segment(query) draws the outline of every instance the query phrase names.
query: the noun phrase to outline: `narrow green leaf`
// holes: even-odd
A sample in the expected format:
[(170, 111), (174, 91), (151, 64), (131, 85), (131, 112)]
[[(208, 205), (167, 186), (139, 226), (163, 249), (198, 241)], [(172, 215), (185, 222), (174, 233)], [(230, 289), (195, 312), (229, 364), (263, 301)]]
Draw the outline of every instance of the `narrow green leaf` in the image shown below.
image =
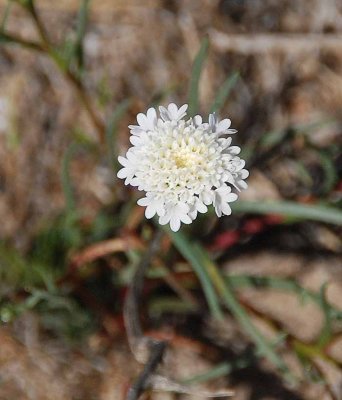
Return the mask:
[(227, 100), (229, 95), (231, 91), (235, 86), (237, 82), (239, 77), (239, 73), (237, 72), (233, 72), (227, 79), (223, 84), (218, 93), (210, 110), (210, 113), (217, 112), (219, 112), (222, 108)]
[(168, 312), (174, 314), (188, 314), (196, 311), (196, 307), (191, 303), (185, 301), (174, 297), (168, 297), (159, 297), (152, 300), (148, 306), (149, 314), (155, 317), (159, 317), (163, 314)]
[(28, 264), (26, 261), (19, 253), (16, 249), (10, 247), (7, 243), (0, 241), (0, 298), (15, 288), (20, 287), (26, 284), (25, 273), (29, 268)]
[(258, 329), (253, 324), (248, 314), (236, 298), (230, 282), (224, 279), (217, 267), (211, 260), (205, 250), (196, 243), (189, 241), (184, 234), (180, 232), (174, 233), (168, 230), (170, 238), (180, 252), (191, 264), (194, 270), (199, 277), (206, 295), (208, 302), (210, 301), (212, 310), (217, 314), (219, 309), (219, 316), (222, 313), (218, 307), (218, 300), (213, 292), (213, 287), (215, 287), (216, 291), (221, 297), (227, 307), (257, 346), (258, 351), (277, 367), (290, 380), (294, 380), (290, 374), (286, 365), (283, 361), (277, 354), (270, 343), (266, 340)]
[(75, 43), (72, 37), (66, 37), (63, 44), (61, 46), (59, 50), (59, 53), (63, 59), (66, 66), (69, 67), (72, 60), (74, 56), (75, 52)]
[(232, 204), (233, 212), (238, 213), (271, 214), (278, 214), (288, 218), (295, 218), (299, 220), (311, 220), (338, 225), (342, 225), (342, 212), (338, 209), (333, 207), (321, 205), (307, 205), (289, 201), (244, 201), (242, 200)]
[(224, 362), (217, 365), (208, 371), (205, 372), (186, 379), (181, 382), (184, 384), (191, 385), (205, 382), (225, 376), (229, 375), (233, 371), (239, 369), (244, 368), (251, 364), (253, 359), (250, 357), (245, 357), (233, 362)]
[(80, 7), (78, 15), (77, 26), (75, 45), (75, 55), (77, 60), (77, 64), (79, 69), (83, 69), (84, 64), (84, 60), (83, 41), (85, 35), (88, 18), (89, 6), (90, 0), (83, 0)]
[(312, 187), (313, 183), (313, 180), (308, 169), (304, 163), (300, 160), (293, 160), (293, 165), (294, 167), (297, 171), (298, 177), (301, 181), (302, 183), (308, 187)]
[(199, 104), (199, 84), (200, 78), (204, 63), (207, 57), (209, 45), (209, 41), (207, 36), (202, 42), (200, 49), (196, 56), (193, 64), (190, 82), (190, 85), (188, 101), (189, 106), (188, 113), (190, 116), (194, 116), (198, 112)]
[(324, 314), (324, 322), (317, 343), (319, 348), (323, 348), (324, 346), (328, 344), (332, 336), (332, 325), (330, 309), (329, 303), (327, 302), (326, 295), (327, 283), (326, 283), (321, 286), (319, 295), (320, 297), (321, 308)]
[(108, 155), (110, 163), (110, 167), (114, 167), (115, 171), (117, 171), (119, 167), (117, 160), (118, 153), (115, 144), (115, 134), (116, 134), (119, 121), (121, 120), (127, 111), (131, 103), (131, 99), (125, 99), (117, 106), (115, 110), (111, 115), (107, 123), (106, 128), (106, 139), (108, 151)]
[(199, 247), (189, 243), (185, 236), (180, 232), (175, 233), (165, 227), (164, 229), (169, 235), (172, 241), (178, 250), (183, 256), (192, 266), (201, 283), (210, 309), (213, 316), (218, 319), (223, 319), (223, 313), (221, 310), (218, 298), (209, 276), (202, 262)]
[(75, 73), (80, 75), (82, 73), (84, 66), (84, 55), (83, 42), (86, 30), (88, 19), (89, 6), (90, 0), (82, 0), (79, 8), (77, 20), (76, 25), (76, 31), (75, 35), (70, 36), (66, 37), (64, 42), (58, 53), (63, 61), (63, 69), (67, 70), (71, 67), (73, 67)]
[(8, 0), (0, 25), (0, 32), (4, 32), (6, 28), (6, 24), (8, 19), (11, 7), (12, 2), (10, 1), (12, 0)]
[(332, 160), (330, 156), (321, 150), (319, 153), (320, 162), (324, 172), (325, 177), (323, 185), (323, 191), (324, 193), (328, 193), (332, 190), (336, 183), (338, 179), (337, 173)]
[(71, 143), (67, 148), (65, 152), (62, 160), (61, 177), (61, 181), (64, 194), (65, 198), (67, 214), (73, 212), (75, 208), (75, 202), (73, 186), (71, 181), (70, 172), (70, 167), (71, 161), (78, 146), (76, 143)]
[[(229, 374), (233, 371), (245, 368), (252, 364), (255, 359), (261, 355), (257, 352), (253, 353), (245, 354), (235, 360), (227, 362), (223, 362), (217, 365), (208, 371), (194, 376), (186, 379), (181, 382), (184, 384), (196, 384), (205, 382), (225, 376)], [(274, 346), (283, 341), (285, 335), (282, 334), (277, 340)]]

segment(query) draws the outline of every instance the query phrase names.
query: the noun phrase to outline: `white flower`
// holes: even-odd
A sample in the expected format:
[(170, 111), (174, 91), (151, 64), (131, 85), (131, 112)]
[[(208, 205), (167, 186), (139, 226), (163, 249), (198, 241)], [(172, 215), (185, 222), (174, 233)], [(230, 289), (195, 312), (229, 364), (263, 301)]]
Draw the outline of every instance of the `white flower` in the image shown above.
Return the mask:
[(203, 122), (200, 115), (185, 120), (187, 105), (183, 105), (179, 108), (172, 102), (167, 108), (159, 106), (160, 118), (154, 108), (148, 109), (146, 115), (140, 112), (137, 116), (138, 125), (130, 125), (131, 135), (130, 140), (133, 146), (127, 151), (126, 157), (119, 157), (119, 161), (123, 167), (118, 173), (119, 178), (125, 179), (125, 185), (129, 184), (146, 193), (145, 197), (138, 200), (138, 204), (146, 207), (145, 214), (146, 218), (159, 217), (159, 223), (163, 225), (169, 223), (172, 231), (178, 231), (182, 223), (189, 224), (196, 219), (198, 213), (206, 213), (209, 205), (213, 205), (218, 216), (231, 214), (230, 203), (237, 200), (238, 195), (232, 192), (232, 186), (238, 190), (248, 188), (245, 180), (249, 174), (244, 167), (246, 162), (237, 156), (241, 148), (231, 145), (232, 138), (225, 136), (237, 132), (230, 128), (231, 123), (229, 119), (219, 120), (215, 114), (210, 114), (208, 122)]

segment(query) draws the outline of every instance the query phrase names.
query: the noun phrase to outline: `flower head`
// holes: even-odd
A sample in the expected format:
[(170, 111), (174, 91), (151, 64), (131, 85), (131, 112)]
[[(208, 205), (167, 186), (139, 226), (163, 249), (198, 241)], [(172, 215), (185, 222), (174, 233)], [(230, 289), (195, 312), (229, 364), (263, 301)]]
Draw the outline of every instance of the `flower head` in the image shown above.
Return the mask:
[(182, 223), (189, 224), (196, 218), (198, 213), (206, 213), (208, 205), (213, 205), (218, 216), (231, 214), (229, 203), (237, 200), (238, 195), (232, 192), (232, 187), (239, 191), (247, 187), (245, 180), (249, 174), (245, 167), (245, 161), (238, 157), (241, 148), (235, 146), (231, 146), (232, 138), (226, 135), (234, 134), (236, 130), (230, 129), (231, 121), (227, 119), (219, 120), (215, 114), (210, 114), (208, 122), (203, 122), (200, 115), (185, 120), (187, 105), (179, 107), (172, 103), (167, 108), (159, 107), (160, 118), (154, 108), (148, 109), (146, 115), (140, 112), (137, 116), (138, 125), (130, 125), (132, 147), (128, 149), (126, 157), (119, 157), (119, 161), (123, 167), (118, 173), (119, 178), (125, 179), (125, 185), (129, 184), (146, 193), (144, 198), (138, 199), (138, 204), (146, 207), (145, 214), (146, 218), (151, 218), (157, 214), (161, 225), (169, 223), (172, 231), (178, 231)]

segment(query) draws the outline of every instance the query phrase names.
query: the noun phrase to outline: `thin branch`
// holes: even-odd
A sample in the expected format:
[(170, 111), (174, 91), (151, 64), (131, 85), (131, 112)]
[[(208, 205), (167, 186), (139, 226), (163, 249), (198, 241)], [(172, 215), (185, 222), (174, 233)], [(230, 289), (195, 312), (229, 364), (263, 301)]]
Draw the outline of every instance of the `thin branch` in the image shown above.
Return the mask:
[(40, 43), (33, 41), (28, 40), (16, 35), (10, 34), (8, 34), (4, 32), (0, 32), (0, 43), (11, 43), (16, 44), (21, 46), (35, 51), (43, 52), (46, 50), (45, 49)]
[(27, 8), (33, 19), (42, 41), (47, 48), (51, 48), (51, 43), (47, 32), (38, 14), (35, 6), (34, 1), (30, 1)]
[(86, 91), (83, 83), (80, 78), (66, 67), (63, 60), (55, 49), (51, 41), (43, 23), (39, 16), (33, 1), (32, 0), (27, 8), (34, 22), (40, 37), (42, 43), (41, 47), (50, 57), (64, 74), (66, 78), (76, 91), (79, 98), (93, 123), (93, 124), (97, 131), (100, 143), (105, 144), (105, 125), (95, 110), (91, 100)]
[(134, 383), (129, 389), (126, 400), (137, 400), (142, 393), (147, 387), (149, 383), (149, 378), (154, 372), (158, 365), (162, 359), (165, 350), (168, 343), (163, 341), (159, 341), (154, 343), (150, 347), (150, 357), (148, 361), (145, 365), (144, 369), (140, 375)]
[(104, 123), (99, 117), (92, 104), (92, 102), (86, 91), (86, 90), (81, 80), (74, 74), (69, 70), (65, 71), (65, 76), (75, 89), (77, 93), (79, 98), (83, 104), (88, 114), (97, 130), (100, 142), (103, 144), (105, 143), (105, 133), (106, 129)]

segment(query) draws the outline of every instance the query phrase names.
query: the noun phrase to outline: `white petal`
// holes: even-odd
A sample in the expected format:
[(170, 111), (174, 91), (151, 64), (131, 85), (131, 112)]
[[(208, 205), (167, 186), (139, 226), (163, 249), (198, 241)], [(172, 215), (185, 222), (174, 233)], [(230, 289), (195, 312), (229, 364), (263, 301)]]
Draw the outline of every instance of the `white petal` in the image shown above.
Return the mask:
[(177, 108), (176, 104), (172, 103), (170, 103), (168, 107), (169, 114), (172, 119), (176, 119), (177, 117), (178, 108)]
[(135, 186), (139, 186), (141, 182), (140, 183), (140, 179), (136, 178), (134, 178), (130, 181), (130, 185)]
[(125, 157), (119, 156), (118, 156), (118, 160), (121, 165), (126, 166), (130, 163), (128, 161)]
[(240, 147), (236, 146), (231, 146), (228, 150), (229, 153), (235, 155), (239, 154), (241, 151)]
[(170, 227), (172, 231), (176, 232), (180, 229), (180, 225), (181, 225), (180, 221), (178, 217), (173, 217), (172, 219), (171, 217), (170, 223)]
[(130, 161), (132, 165), (136, 165), (137, 161), (137, 157), (134, 150), (133, 149), (129, 149), (127, 153), (126, 154), (126, 158)]
[(208, 210), (207, 206), (204, 203), (200, 201), (198, 201), (196, 205), (197, 211), (201, 213), (206, 213)]
[(201, 125), (202, 123), (202, 117), (199, 115), (197, 115), (193, 118), (195, 126), (197, 127)]
[(225, 215), (231, 215), (232, 211), (228, 203), (222, 203), (221, 208), (222, 213)]
[(137, 116), (137, 121), (140, 126), (145, 129), (148, 129), (148, 122), (147, 118), (144, 113), (139, 113)]
[(235, 193), (232, 193), (228, 194), (228, 195), (224, 197), (224, 201), (229, 202), (233, 202), (237, 200), (238, 199), (238, 195)]
[(219, 204), (215, 204), (215, 211), (217, 216), (219, 217), (223, 216), (222, 215), (221, 205)]
[(241, 189), (246, 189), (248, 188), (248, 184), (244, 181), (241, 180), (236, 183), (240, 186)]
[(186, 112), (188, 108), (188, 104), (185, 104), (179, 108), (178, 113), (181, 114), (185, 113)]
[(190, 224), (192, 223), (192, 219), (187, 215), (181, 215), (180, 218), (181, 221), (186, 224)]
[(156, 110), (152, 107), (148, 109), (147, 112), (147, 117), (148, 119), (153, 121), (153, 120), (157, 118), (157, 115)]
[(149, 199), (145, 197), (140, 199), (137, 202), (138, 205), (142, 206), (146, 206), (150, 204), (150, 199)]
[(148, 126), (150, 130), (153, 130), (157, 122), (157, 115), (156, 110), (152, 107), (147, 110), (147, 116)]
[(165, 214), (164, 216), (160, 216), (159, 220), (159, 224), (164, 225), (166, 225), (168, 222), (169, 224), (170, 218), (169, 214)]
[(226, 172), (225, 177), (225, 181), (233, 185), (234, 187), (236, 182), (232, 174), (228, 172)]
[(160, 203), (156, 208), (158, 216), (160, 216), (160, 217), (165, 215), (166, 211), (165, 210), (164, 205), (161, 201)]
[(175, 206), (174, 211), (175, 212), (182, 214), (187, 214), (189, 211), (189, 207), (186, 203), (182, 202), (180, 202)]
[(161, 106), (159, 108), (160, 115), (163, 121), (170, 121), (171, 119), (169, 115), (169, 113), (167, 109), (165, 107)]
[(154, 207), (150, 205), (145, 209), (145, 215), (147, 219), (151, 219), (156, 213), (156, 211)]
[(196, 219), (198, 213), (196, 209), (194, 208), (192, 208), (189, 212), (188, 216), (189, 214), (189, 216), (192, 220), (192, 221)]
[(139, 146), (143, 141), (142, 141), (140, 136), (131, 136), (130, 138), (130, 142), (135, 146)]
[(231, 120), (229, 119), (224, 119), (218, 123), (217, 126), (217, 132), (223, 132), (227, 130), (230, 126), (231, 124)]
[(241, 159), (239, 163), (236, 168), (236, 171), (239, 171), (243, 169), (245, 165), (245, 161)]
[(246, 179), (249, 175), (249, 171), (245, 169), (242, 169), (239, 173), (240, 178), (242, 179)]
[(129, 125), (128, 128), (130, 129), (130, 133), (133, 135), (137, 135), (138, 137), (143, 131), (144, 133), (144, 128), (143, 130), (140, 126), (134, 125)]
[(209, 114), (209, 118), (208, 120), (210, 128), (213, 130), (214, 133), (216, 130), (216, 117), (214, 112), (213, 114)]
[(212, 204), (213, 199), (214, 195), (213, 191), (206, 190), (202, 192), (201, 195), (202, 200), (205, 205), (208, 205)]
[(231, 188), (229, 186), (225, 185), (224, 185), (220, 187), (215, 190), (215, 195), (221, 197), (227, 196), (231, 191)]
[(126, 178), (128, 174), (129, 170), (127, 168), (124, 168), (120, 169), (117, 173), (117, 177), (121, 179)]

